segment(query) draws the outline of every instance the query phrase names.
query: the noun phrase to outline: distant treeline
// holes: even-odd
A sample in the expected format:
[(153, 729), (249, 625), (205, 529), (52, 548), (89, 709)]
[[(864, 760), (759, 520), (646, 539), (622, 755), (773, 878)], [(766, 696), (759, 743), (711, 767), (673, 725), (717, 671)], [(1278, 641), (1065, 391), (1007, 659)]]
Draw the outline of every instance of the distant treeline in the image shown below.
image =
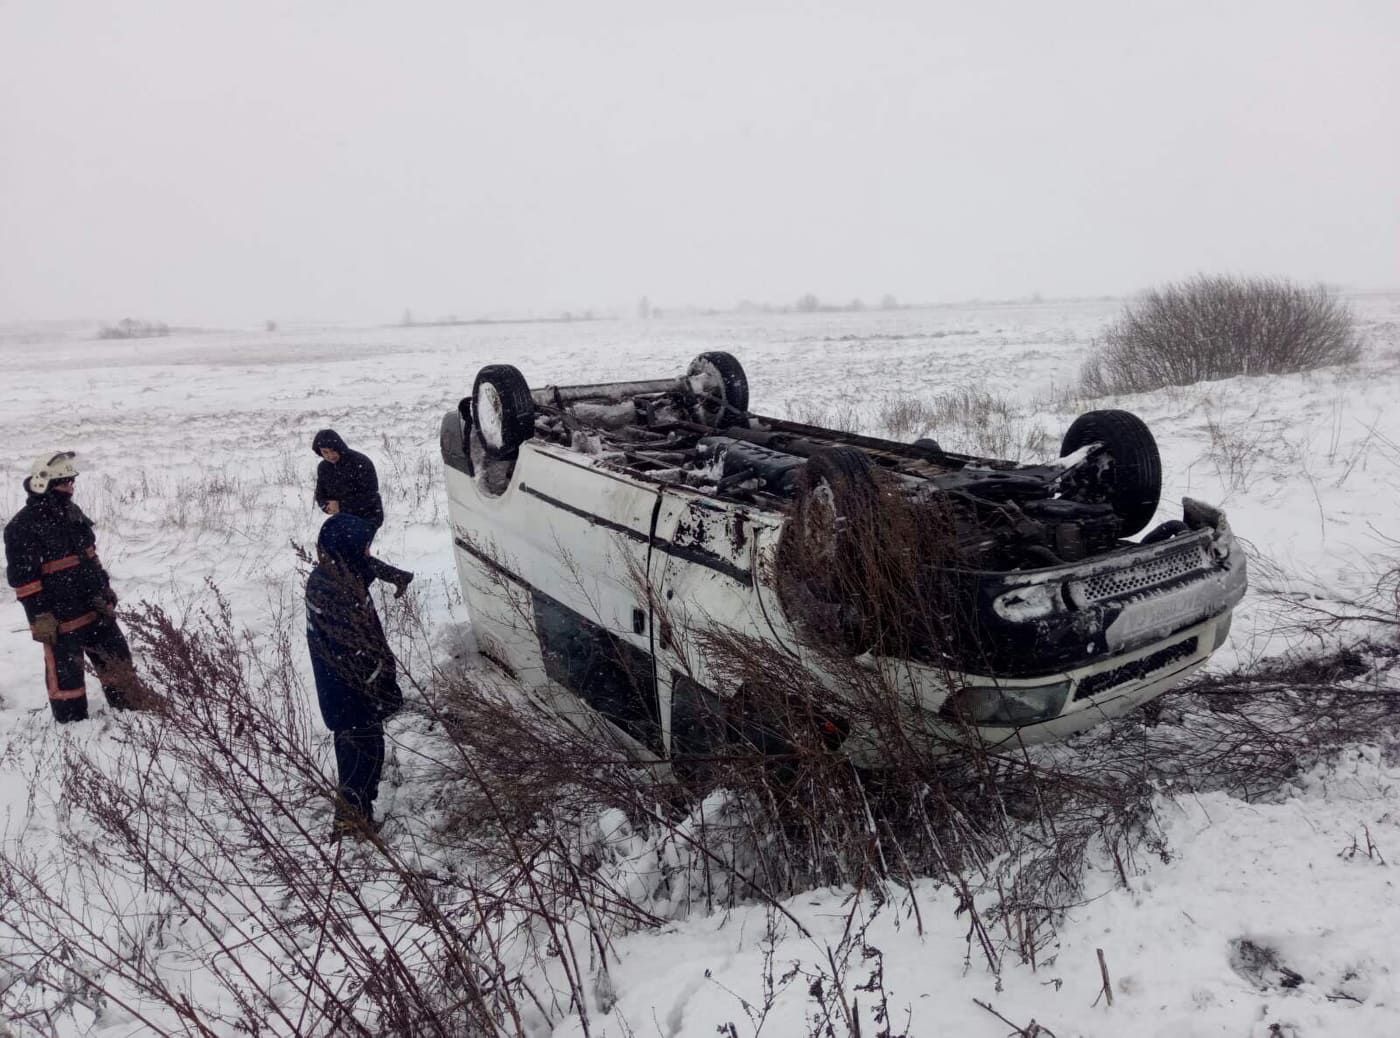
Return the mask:
[[(1037, 292), (1023, 297), (991, 299), (976, 298), (942, 303), (901, 302), (892, 294), (885, 294), (876, 301), (868, 302), (857, 297), (844, 302), (826, 302), (813, 293), (806, 293), (790, 303), (763, 302), (745, 298), (728, 308), (677, 303), (663, 307), (654, 303), (648, 296), (641, 297), (635, 308), (635, 315), (644, 320), (669, 316), (717, 316), (727, 314), (856, 313), (868, 311), (897, 311), (930, 307), (1038, 305), (1048, 301)], [(619, 316), (616, 312), (595, 313), (592, 309), (579, 312), (565, 312), (556, 316), (484, 318), (460, 318), (455, 315), (429, 320), (416, 319), (410, 311), (405, 311), (397, 327), (435, 327), (471, 325), (562, 323), (617, 320)], [(1108, 301), (1115, 297), (1101, 296), (1053, 300), (1060, 302)]]
[(441, 327), (483, 325), (557, 323), (589, 322), (616, 319), (610, 315), (596, 315), (590, 310), (579, 314), (568, 312), (555, 316), (503, 318), (459, 318), (455, 315), (435, 320), (417, 320), (407, 311), (398, 324), (399, 327)]
[(100, 328), (97, 338), (110, 340), (121, 339), (132, 339), (169, 336), (171, 328), (163, 322), (147, 322), (126, 318), (113, 325), (105, 325)]

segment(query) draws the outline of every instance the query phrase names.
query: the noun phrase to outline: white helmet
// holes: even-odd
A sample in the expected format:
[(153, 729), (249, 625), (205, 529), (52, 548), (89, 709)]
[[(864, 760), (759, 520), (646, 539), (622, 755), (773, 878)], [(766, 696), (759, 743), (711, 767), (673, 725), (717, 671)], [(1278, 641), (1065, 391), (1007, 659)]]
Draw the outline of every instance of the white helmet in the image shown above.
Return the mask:
[(45, 453), (37, 458), (32, 465), (29, 480), (29, 488), (33, 493), (42, 494), (46, 492), (51, 482), (77, 477), (79, 471), (74, 461), (76, 454), (71, 451)]

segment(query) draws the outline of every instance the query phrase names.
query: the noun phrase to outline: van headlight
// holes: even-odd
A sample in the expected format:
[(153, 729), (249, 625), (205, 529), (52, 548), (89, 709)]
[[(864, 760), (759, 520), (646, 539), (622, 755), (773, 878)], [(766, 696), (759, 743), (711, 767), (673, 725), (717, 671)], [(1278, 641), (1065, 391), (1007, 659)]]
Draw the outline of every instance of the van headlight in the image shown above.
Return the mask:
[(1001, 619), (1011, 622), (1026, 622), (1041, 619), (1066, 610), (1062, 587), (1059, 582), (1027, 585), (1004, 592), (992, 601), (993, 609)]
[(1063, 707), (1072, 686), (1068, 679), (1050, 684), (1018, 687), (976, 686), (965, 687), (949, 696), (939, 711), (941, 716), (979, 725), (1016, 726), (1045, 721), (1058, 715)]

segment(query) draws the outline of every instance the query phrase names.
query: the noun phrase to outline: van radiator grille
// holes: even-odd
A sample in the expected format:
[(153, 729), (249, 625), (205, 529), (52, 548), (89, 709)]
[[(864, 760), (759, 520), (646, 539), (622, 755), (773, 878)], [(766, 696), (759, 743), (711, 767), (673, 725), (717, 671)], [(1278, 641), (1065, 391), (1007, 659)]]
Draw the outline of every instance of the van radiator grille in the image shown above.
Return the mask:
[(1196, 653), (1199, 639), (1193, 637), (1111, 670), (1092, 675), (1081, 680), (1073, 696), (1074, 701), (1092, 697), (1118, 685), (1146, 678), (1180, 661), (1187, 659)]
[(1086, 600), (1092, 604), (1149, 588), (1206, 567), (1207, 561), (1204, 548), (1196, 543), (1124, 569), (1091, 577), (1078, 583)]

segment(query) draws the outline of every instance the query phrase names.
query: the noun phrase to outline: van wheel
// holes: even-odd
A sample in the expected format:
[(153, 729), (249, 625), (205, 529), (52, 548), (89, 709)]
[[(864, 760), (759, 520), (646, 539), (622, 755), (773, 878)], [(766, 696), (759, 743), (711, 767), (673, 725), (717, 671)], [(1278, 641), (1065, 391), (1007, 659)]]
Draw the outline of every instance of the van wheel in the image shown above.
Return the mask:
[(515, 460), (494, 455), (487, 449), (478, 429), (473, 428), (469, 435), (468, 453), (469, 465), (476, 479), (478, 488), (489, 497), (501, 496), (509, 487), (515, 466)]
[(534, 405), (528, 385), (518, 369), (510, 365), (487, 365), (480, 370), (475, 381), (472, 397), (475, 424), (488, 457), (501, 460), (514, 459), (520, 445), (534, 435)]
[(786, 612), (812, 636), (843, 646), (854, 655), (870, 647), (864, 616), (869, 576), (863, 555), (877, 539), (879, 492), (868, 457), (854, 448), (836, 447), (813, 454), (807, 462), (801, 487), (779, 545), (778, 589)]
[(1062, 441), (1061, 457), (1089, 444), (1100, 443), (1102, 449), (1087, 461), (1083, 476), (1073, 480), (1073, 488), (1066, 494), (1072, 499), (1087, 503), (1102, 502), (1110, 505), (1121, 522), (1120, 536), (1130, 536), (1144, 529), (1155, 514), (1160, 498), (1162, 474), (1158, 447), (1146, 424), (1134, 414), (1119, 410), (1099, 410), (1083, 414), (1073, 422)]
[(732, 424), (747, 412), (749, 400), (748, 380), (740, 362), (731, 353), (716, 351), (701, 354), (692, 361), (687, 373), (693, 389), (701, 398), (701, 419), (705, 424), (721, 427)]
[(872, 463), (863, 452), (851, 447), (835, 447), (815, 452), (806, 464), (806, 492), (799, 510), (805, 544), (826, 562), (832, 561), (846, 549), (855, 533), (851, 526), (869, 519), (878, 502), (878, 489), (874, 480)]

